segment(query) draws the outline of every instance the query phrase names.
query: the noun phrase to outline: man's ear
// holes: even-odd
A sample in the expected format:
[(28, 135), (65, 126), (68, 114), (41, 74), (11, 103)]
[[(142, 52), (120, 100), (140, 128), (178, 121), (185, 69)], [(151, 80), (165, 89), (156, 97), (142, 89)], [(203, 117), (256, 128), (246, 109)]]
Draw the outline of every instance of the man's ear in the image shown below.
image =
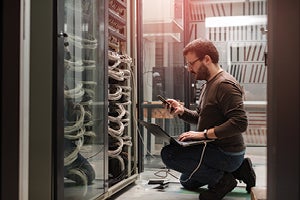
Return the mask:
[(206, 65), (208, 63), (211, 62), (211, 57), (209, 55), (205, 55), (203, 60)]

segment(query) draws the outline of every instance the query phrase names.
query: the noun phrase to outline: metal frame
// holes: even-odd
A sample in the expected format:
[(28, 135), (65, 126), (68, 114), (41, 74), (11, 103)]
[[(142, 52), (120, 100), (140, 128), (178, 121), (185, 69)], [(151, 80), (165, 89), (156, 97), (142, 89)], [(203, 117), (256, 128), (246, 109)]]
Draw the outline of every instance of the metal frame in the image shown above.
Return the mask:
[(64, 65), (64, 37), (63, 33), (64, 29), (64, 21), (62, 20), (64, 16), (64, 1), (54, 1), (53, 12), (53, 18), (57, 25), (54, 24), (53, 29), (53, 63), (57, 63), (56, 64), (53, 69), (53, 114), (52, 118), (53, 124), (53, 153), (52, 164), (53, 182), (54, 186), (52, 192), (54, 197), (58, 199), (63, 199), (64, 195), (64, 165), (63, 167), (64, 159), (63, 153), (64, 151), (64, 112), (64, 105), (63, 101), (64, 97), (63, 85), (64, 81), (64, 71), (62, 66)]

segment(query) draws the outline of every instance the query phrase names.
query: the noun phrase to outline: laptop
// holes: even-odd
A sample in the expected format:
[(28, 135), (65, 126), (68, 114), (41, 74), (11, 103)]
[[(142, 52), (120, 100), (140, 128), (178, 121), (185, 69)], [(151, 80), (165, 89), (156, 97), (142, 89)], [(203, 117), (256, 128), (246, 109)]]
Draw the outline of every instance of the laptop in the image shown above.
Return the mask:
[(177, 143), (179, 145), (184, 147), (189, 146), (202, 144), (206, 142), (210, 142), (215, 140), (203, 140), (185, 141), (179, 141), (176, 137), (172, 137), (166, 132), (158, 125), (153, 123), (142, 121), (144, 120), (139, 120), (139, 123), (144, 126), (147, 130), (157, 137), (161, 138), (162, 140), (170, 143), (171, 142)]

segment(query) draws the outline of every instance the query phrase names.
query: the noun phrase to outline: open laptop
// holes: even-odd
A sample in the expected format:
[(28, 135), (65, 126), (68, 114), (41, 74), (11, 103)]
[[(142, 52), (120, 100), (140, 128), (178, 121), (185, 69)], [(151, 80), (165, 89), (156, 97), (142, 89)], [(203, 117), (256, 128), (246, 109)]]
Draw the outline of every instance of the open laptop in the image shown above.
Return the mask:
[(170, 142), (174, 142), (184, 147), (194, 145), (202, 144), (206, 142), (210, 142), (214, 140), (203, 140), (185, 141), (179, 141), (177, 138), (173, 137), (172, 137), (166, 132), (158, 125), (153, 123), (146, 122), (142, 120), (139, 120), (139, 123), (144, 126), (147, 130), (157, 137), (161, 138), (163, 141)]

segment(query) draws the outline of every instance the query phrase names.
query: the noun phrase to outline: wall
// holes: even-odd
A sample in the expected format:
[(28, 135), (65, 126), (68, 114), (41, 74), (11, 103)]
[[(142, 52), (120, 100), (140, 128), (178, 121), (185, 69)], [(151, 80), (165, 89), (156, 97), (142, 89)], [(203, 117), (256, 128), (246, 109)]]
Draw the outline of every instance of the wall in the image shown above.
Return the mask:
[(299, 133), (300, 133), (299, 126), (299, 78), (299, 54), (299, 20), (300, 15), (299, 8), (299, 1), (295, 0), (288, 0), (284, 1), (278, 0), (269, 0), (268, 33), (268, 61), (269, 65), (268, 72), (268, 135), (267, 172), (267, 199), (272, 200), (283, 200), (281, 199), (295, 200), (299, 199)]

